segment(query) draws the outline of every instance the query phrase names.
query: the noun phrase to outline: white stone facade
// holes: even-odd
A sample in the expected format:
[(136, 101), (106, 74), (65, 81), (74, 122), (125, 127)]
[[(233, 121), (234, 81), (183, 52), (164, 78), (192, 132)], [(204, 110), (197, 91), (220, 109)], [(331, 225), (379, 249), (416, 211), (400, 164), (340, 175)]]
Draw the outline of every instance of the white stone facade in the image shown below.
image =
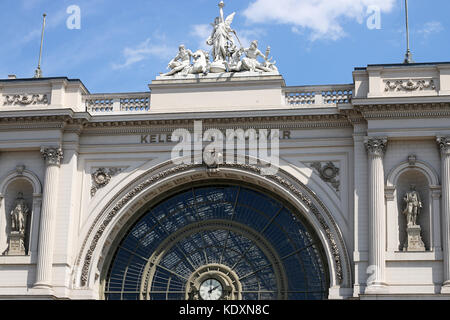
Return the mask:
[[(330, 276), (329, 299), (359, 298), (364, 299), (450, 299), (450, 63), (431, 63), (406, 65), (380, 65), (354, 69), (354, 84), (307, 87), (288, 87), (280, 75), (267, 73), (214, 74), (159, 78), (151, 83), (149, 92), (122, 94), (91, 94), (80, 81), (63, 78), (17, 79), (0, 80), (0, 255), (0, 299), (46, 298), (67, 299), (102, 299), (101, 281), (116, 239), (136, 212), (153, 198), (177, 186), (217, 178), (244, 181), (278, 193), (295, 206), (300, 191), (309, 197), (312, 206), (297, 206), (315, 228), (326, 253)], [(205, 166), (174, 165), (170, 159), (174, 144), (169, 137), (178, 128), (193, 129), (194, 121), (202, 120), (204, 129), (280, 129), (280, 158), (278, 175), (272, 178), (258, 175), (257, 166), (224, 166), (212, 175)], [(424, 204), (419, 219), (426, 252), (407, 252), (402, 250), (406, 235), (402, 200), (411, 183), (417, 186)], [(26, 238), (27, 254), (23, 256), (8, 255), (9, 214), (18, 192), (22, 192), (31, 211)], [(327, 175), (326, 168), (336, 173)]]

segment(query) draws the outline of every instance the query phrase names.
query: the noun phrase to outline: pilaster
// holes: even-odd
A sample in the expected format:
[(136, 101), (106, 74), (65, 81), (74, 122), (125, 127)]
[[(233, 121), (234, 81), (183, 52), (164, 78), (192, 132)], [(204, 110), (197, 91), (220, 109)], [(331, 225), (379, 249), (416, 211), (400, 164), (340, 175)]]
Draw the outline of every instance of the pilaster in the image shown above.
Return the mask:
[(441, 170), (442, 192), (441, 220), (442, 230), (442, 239), (443, 251), (444, 265), (443, 269), (444, 275), (444, 280), (441, 292), (443, 294), (450, 294), (450, 250), (449, 246), (450, 242), (450, 137), (438, 137), (437, 140), (438, 145), (441, 151)]
[(365, 293), (370, 294), (385, 293), (387, 290), (385, 280), (385, 271), (386, 227), (384, 175), (384, 168), (383, 159), (387, 145), (387, 138), (383, 137), (366, 137), (365, 144), (368, 154), (369, 180), (369, 187), (368, 191), (369, 197), (369, 271), (371, 274), (368, 280), (368, 286)]
[(35, 288), (52, 289), (52, 274), (54, 238), (54, 228), (57, 204), (57, 195), (59, 179), (59, 171), (61, 160), (63, 157), (63, 153), (61, 149), (57, 147), (43, 147), (40, 149), (46, 164), (42, 208), (42, 214), (40, 223), (39, 244), (38, 252)]

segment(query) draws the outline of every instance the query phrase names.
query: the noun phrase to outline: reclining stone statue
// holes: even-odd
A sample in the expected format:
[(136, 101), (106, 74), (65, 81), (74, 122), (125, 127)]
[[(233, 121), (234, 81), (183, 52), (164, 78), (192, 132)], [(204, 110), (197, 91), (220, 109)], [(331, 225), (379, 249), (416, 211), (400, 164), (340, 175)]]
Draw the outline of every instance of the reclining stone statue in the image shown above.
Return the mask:
[(160, 75), (162, 76), (171, 76), (183, 71), (188, 68), (190, 67), (191, 59), (193, 55), (192, 51), (188, 49), (186, 49), (184, 45), (180, 45), (179, 48), (179, 52), (176, 57), (171, 60), (168, 65), (168, 66), (171, 70), (170, 72), (163, 74)]

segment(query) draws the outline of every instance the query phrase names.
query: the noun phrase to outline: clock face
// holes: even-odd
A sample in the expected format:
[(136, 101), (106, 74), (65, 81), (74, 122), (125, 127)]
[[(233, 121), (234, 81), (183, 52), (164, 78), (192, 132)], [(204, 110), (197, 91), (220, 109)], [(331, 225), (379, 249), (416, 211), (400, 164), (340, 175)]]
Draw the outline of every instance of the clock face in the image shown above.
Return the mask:
[(223, 289), (222, 285), (218, 280), (214, 279), (208, 279), (202, 283), (199, 290), (200, 296), (202, 300), (220, 300), (222, 297), (223, 293)]

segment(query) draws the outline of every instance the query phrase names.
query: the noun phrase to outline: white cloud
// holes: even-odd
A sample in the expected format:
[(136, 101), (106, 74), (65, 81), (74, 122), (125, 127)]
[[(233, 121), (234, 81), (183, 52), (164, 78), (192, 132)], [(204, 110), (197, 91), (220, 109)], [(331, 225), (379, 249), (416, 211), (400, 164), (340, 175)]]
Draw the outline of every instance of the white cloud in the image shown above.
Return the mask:
[(276, 0), (254, 0), (244, 12), (244, 14), (249, 21), (255, 23), (263, 23), (272, 22), (291, 25), (293, 32), (298, 33), (305, 29), (310, 29), (310, 39), (313, 41), (319, 39), (329, 39), (336, 40), (346, 35), (342, 25), (345, 20), (353, 20), (363, 24), (369, 6), (377, 6), (383, 14), (391, 11), (397, 0)]
[(264, 38), (265, 38), (266, 33), (264, 30), (260, 29), (247, 29), (243, 30), (239, 30), (237, 31), (239, 39), (244, 47), (249, 47), (252, 41), (256, 40), (260, 40)]
[(442, 24), (438, 21), (432, 21), (424, 24), (423, 28), (418, 31), (418, 33), (424, 36), (425, 38), (433, 34), (438, 33), (444, 30), (444, 28)]
[(190, 34), (195, 37), (199, 39), (198, 48), (204, 50), (208, 51), (212, 48), (206, 44), (206, 41), (211, 34), (212, 32), (212, 26), (208, 24), (199, 24), (197, 25), (193, 25)]
[(176, 48), (173, 48), (161, 43), (158, 44), (152, 43), (150, 37), (136, 47), (132, 48), (126, 47), (123, 51), (123, 55), (126, 61), (122, 64), (113, 64), (113, 70), (122, 69), (149, 58), (149, 57), (153, 56), (164, 59), (167, 59), (176, 54), (177, 50)]

